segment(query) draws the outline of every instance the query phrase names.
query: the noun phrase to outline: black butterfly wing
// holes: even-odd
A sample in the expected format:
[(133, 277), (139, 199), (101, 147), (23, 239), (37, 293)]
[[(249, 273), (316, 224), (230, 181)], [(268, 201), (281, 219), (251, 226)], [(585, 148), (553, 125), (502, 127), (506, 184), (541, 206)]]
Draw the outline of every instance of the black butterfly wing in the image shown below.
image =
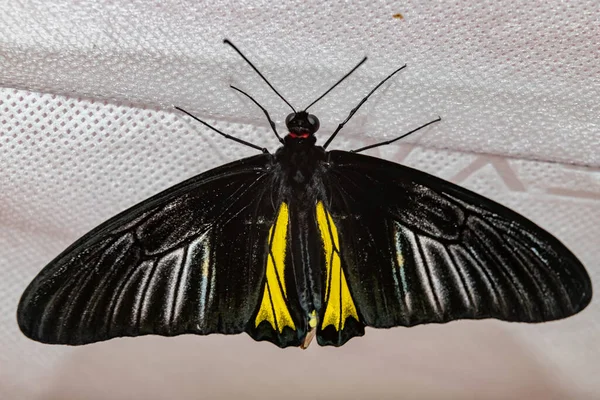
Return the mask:
[(90, 232), (66, 250), (41, 271), (22, 295), (17, 315), (20, 328), (28, 337), (41, 342), (77, 345), (104, 340), (114, 337), (153, 334), (170, 336), (185, 333), (237, 333), (245, 331), (256, 313), (261, 299), (269, 241), (269, 231), (276, 217), (278, 200), (272, 199), (270, 165), (270, 155), (260, 155), (232, 163), (201, 174), (161, 193), (123, 212)]
[[(510, 321), (539, 322), (565, 318), (583, 309), (591, 301), (592, 289), (589, 277), (579, 260), (557, 239), (524, 217), (499, 204), (458, 186), (420, 171), (372, 157), (341, 151), (331, 151), (329, 155), (328, 171), (325, 184), (329, 193), (327, 208), (338, 231), (342, 266), (361, 323), (373, 327), (411, 326), (416, 324), (465, 319), (495, 318)], [(349, 338), (341, 335), (337, 345)]]

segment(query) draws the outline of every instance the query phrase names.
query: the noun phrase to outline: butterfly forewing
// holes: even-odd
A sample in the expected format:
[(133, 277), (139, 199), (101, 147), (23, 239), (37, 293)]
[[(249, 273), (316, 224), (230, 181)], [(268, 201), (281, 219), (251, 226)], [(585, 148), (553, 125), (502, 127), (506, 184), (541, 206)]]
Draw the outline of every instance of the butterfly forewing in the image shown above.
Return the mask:
[(275, 221), (277, 210), (273, 205), (267, 156), (257, 156), (218, 168), (184, 182), (124, 212), (90, 232), (50, 263), (28, 287), (19, 304), (18, 321), (23, 332), (33, 339), (49, 343), (82, 344), (122, 336), (135, 336), (145, 334), (175, 335), (185, 333), (237, 333), (245, 331), (248, 323), (254, 316), (260, 299), (267, 261), (265, 250), (269, 239), (269, 230)]
[(339, 232), (340, 250), (349, 285), (363, 323), (373, 327), (409, 326), (422, 323), (441, 322), (465, 318), (495, 318), (512, 321), (539, 322), (567, 317), (583, 309), (591, 299), (591, 283), (582, 265), (564, 245), (527, 219), (504, 207), (467, 190), (422, 172), (371, 157), (344, 152), (334, 151), (329, 153), (330, 171), (327, 182), (330, 189), (331, 213)]

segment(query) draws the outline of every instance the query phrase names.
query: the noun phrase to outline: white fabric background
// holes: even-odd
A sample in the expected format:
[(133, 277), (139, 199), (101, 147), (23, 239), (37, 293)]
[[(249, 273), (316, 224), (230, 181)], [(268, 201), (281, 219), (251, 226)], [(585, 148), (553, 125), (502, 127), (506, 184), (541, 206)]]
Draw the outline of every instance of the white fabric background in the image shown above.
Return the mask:
[(15, 319), (16, 304), (24, 288), (44, 265), (86, 231), (125, 208), (194, 174), (256, 152), (224, 139), (171, 109), (176, 104), (212, 121), (224, 131), (275, 150), (277, 144), (260, 110), (228, 87), (232, 83), (252, 94), (267, 108), (280, 127), (289, 111), (232, 49), (220, 43), (226, 36), (239, 46), (291, 103), (300, 108), (311, 102), (365, 55), (371, 58), (354, 76), (311, 109), (321, 120), (320, 138), (326, 137), (369, 90), (390, 71), (407, 62), (408, 68), (377, 93), (342, 131), (331, 148), (350, 149), (395, 136), (441, 115), (443, 121), (397, 144), (369, 153), (414, 166), (468, 187), (520, 211), (564, 241), (586, 265), (597, 288), (600, 276), (600, 51), (600, 6), (597, 0), (567, 1), (418, 1), (286, 2), (80, 1), (0, 1), (0, 399), (111, 399), (284, 398), (531, 399), (595, 398), (600, 391), (600, 308), (596, 299), (584, 312), (567, 320), (538, 325), (509, 324), (496, 321), (466, 321), (407, 329), (371, 330), (339, 349), (311, 347), (308, 351), (284, 350), (240, 336), (119, 339), (78, 348), (37, 344), (20, 335)]

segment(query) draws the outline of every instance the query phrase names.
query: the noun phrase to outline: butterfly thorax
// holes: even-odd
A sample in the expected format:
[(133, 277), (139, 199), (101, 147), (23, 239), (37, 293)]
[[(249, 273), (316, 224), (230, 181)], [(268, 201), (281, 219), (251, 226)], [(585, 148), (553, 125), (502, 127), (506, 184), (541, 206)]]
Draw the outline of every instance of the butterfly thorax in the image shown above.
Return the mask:
[(286, 136), (284, 146), (277, 150), (275, 157), (277, 162), (281, 167), (285, 183), (291, 185), (287, 187), (294, 187), (298, 190), (304, 190), (309, 188), (311, 182), (314, 178), (316, 171), (320, 169), (326, 157), (324, 149), (319, 146), (315, 146), (316, 138), (312, 135), (306, 138), (301, 138), (293, 137), (291, 134)]

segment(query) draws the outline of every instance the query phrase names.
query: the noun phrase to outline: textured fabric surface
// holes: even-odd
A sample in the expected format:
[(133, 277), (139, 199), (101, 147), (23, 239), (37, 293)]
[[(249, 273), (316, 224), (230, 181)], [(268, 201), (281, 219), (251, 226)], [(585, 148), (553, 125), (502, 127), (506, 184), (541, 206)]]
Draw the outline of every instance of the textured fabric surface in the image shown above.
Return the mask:
[(0, 399), (263, 398), (593, 398), (600, 390), (600, 307), (595, 299), (583, 313), (567, 320), (538, 325), (476, 321), (378, 331), (374, 330), (338, 349), (312, 347), (308, 351), (284, 350), (240, 336), (119, 339), (79, 348), (44, 346), (22, 337), (15, 321), (16, 304), (26, 285), (45, 264), (85, 232), (130, 205), (199, 172), (256, 152), (220, 137), (171, 109), (173, 103), (209, 120), (225, 132), (275, 150), (277, 143), (260, 109), (228, 87), (233, 84), (257, 97), (280, 127), (290, 111), (222, 39), (234, 41), (296, 108), (305, 107), (366, 55), (370, 58), (352, 77), (311, 109), (321, 119), (320, 139), (326, 137), (369, 90), (391, 71), (406, 62), (409, 66), (371, 98), (334, 141), (331, 148), (350, 149), (393, 137), (441, 115), (444, 120), (396, 144), (368, 153), (416, 167), (475, 190), (521, 212), (561, 239), (586, 265), (596, 287), (600, 281), (600, 69), (599, 55), (600, 7), (595, 0), (571, 2), (317, 2), (238, 2), (54, 1), (0, 1)]

